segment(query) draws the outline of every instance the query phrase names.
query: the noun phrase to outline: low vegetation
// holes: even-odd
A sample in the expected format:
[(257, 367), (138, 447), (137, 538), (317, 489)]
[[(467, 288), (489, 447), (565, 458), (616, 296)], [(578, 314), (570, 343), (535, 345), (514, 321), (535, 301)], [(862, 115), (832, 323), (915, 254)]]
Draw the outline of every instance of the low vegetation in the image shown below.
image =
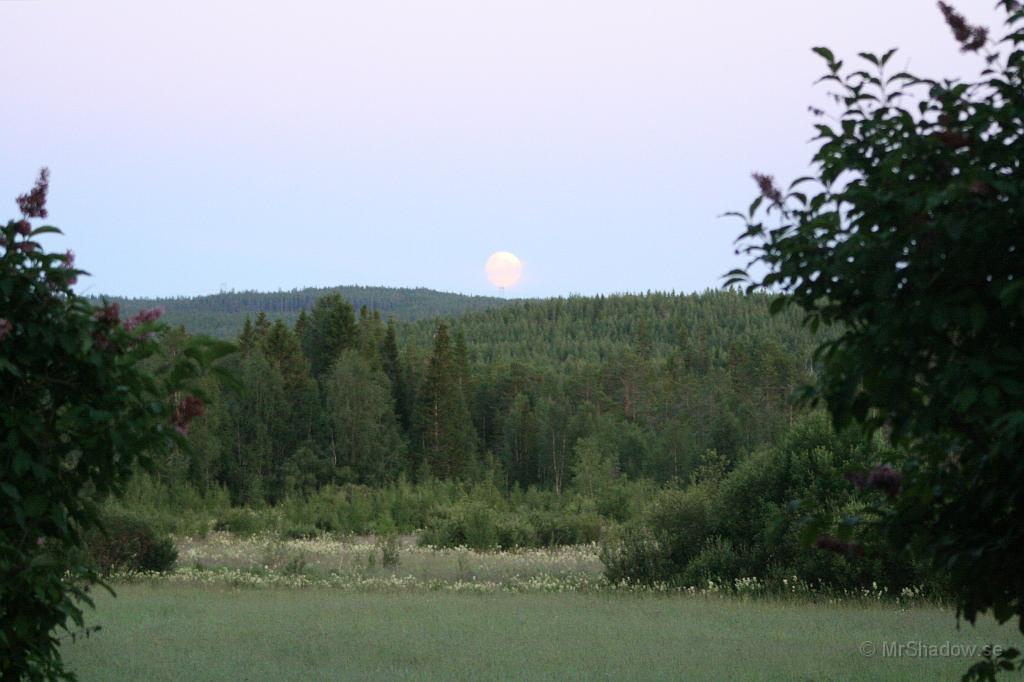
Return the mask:
[[(927, 681), (956, 678), (970, 657), (883, 657), (882, 642), (952, 643), (977, 647), (1005, 644), (1016, 633), (982, 618), (975, 628), (957, 630), (950, 611), (932, 606), (906, 610), (886, 603), (827, 605), (806, 602), (744, 601), (714, 596), (673, 597), (579, 593), (551, 594), (458, 594), (423, 591), (375, 592), (310, 589), (249, 589), (164, 584), (120, 585), (118, 599), (98, 596), (98, 619), (103, 628), (88, 639), (65, 643), (61, 652), (81, 680), (180, 680), (184, 670), (190, 680), (274, 679), (302, 681), (321, 678), (449, 680), (512, 679), (580, 679), (799, 680)], [(876, 647), (874, 657), (861, 652), (865, 641)]]
[(170, 486), (143, 474), (133, 480), (123, 497), (110, 500), (105, 508), (112, 514), (147, 520), (156, 532), (201, 539), (213, 532), (227, 532), (239, 537), (276, 537), (284, 541), (339, 541), (354, 535), (378, 535), (385, 541), (399, 533), (431, 548), (461, 548), (479, 551), (594, 546), (609, 583), (703, 589), (709, 584), (729, 586), (747, 580), (768, 591), (787, 591), (796, 583), (810, 585), (820, 592), (855, 593), (871, 587), (896, 596), (906, 590), (921, 591), (938, 600), (946, 595), (942, 581), (912, 562), (869, 552), (859, 556), (823, 552), (801, 540), (804, 506), (855, 515), (864, 504), (854, 487), (842, 479), (844, 473), (894, 456), (882, 440), (866, 441), (853, 432), (838, 435), (821, 414), (799, 418), (776, 445), (760, 448), (735, 465), (712, 450), (700, 460), (689, 481), (657, 485), (649, 481), (632, 481), (598, 465), (578, 467), (570, 486), (562, 493), (536, 488), (506, 490), (492, 479), (473, 483), (431, 479), (413, 485), (403, 479), (388, 486), (327, 486), (310, 495), (285, 498), (275, 505), (233, 506), (225, 490), (203, 496), (186, 483)]

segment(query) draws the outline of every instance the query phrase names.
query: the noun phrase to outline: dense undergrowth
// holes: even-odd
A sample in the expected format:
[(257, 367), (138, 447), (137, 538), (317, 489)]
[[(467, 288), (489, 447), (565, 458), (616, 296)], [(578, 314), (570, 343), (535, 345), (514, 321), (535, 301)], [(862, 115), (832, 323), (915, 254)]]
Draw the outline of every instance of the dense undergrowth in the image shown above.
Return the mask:
[[(910, 557), (894, 555), (856, 555), (821, 551), (802, 539), (802, 520), (808, 509), (830, 511), (849, 516), (866, 513), (866, 502), (842, 476), (846, 472), (881, 463), (893, 454), (882, 440), (866, 441), (852, 433), (838, 435), (820, 414), (798, 420), (777, 445), (756, 450), (734, 465), (714, 452), (707, 453), (689, 481), (661, 485), (619, 476), (578, 481), (562, 494), (536, 488), (503, 490), (492, 479), (461, 483), (432, 479), (414, 485), (404, 480), (378, 489), (359, 485), (327, 486), (308, 496), (287, 498), (274, 505), (233, 507), (225, 490), (202, 495), (187, 485), (168, 486), (149, 476), (136, 476), (123, 497), (106, 502), (106, 513), (116, 519), (131, 518), (158, 533), (200, 539), (212, 533), (228, 533), (237, 537), (275, 537), (281, 542), (373, 535), (385, 543), (402, 534), (429, 549), (459, 548), (479, 552), (590, 545), (601, 562), (604, 584), (659, 590), (732, 590), (743, 584), (767, 593), (790, 593), (796, 584), (821, 594), (858, 594), (866, 590), (894, 596), (911, 591), (939, 600), (945, 592), (941, 580), (924, 572)], [(127, 566), (145, 572), (147, 565)]]

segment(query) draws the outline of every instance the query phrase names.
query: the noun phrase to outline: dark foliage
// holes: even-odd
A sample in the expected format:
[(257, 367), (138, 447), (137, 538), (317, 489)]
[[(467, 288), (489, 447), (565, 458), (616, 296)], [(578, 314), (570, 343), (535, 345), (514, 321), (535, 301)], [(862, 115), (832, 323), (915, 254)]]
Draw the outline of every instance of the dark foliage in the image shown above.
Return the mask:
[(102, 576), (117, 572), (148, 571), (162, 572), (172, 569), (178, 554), (171, 537), (157, 533), (147, 521), (135, 515), (126, 513), (106, 513), (101, 519), (101, 525), (86, 533), (85, 544), (87, 555)]
[(159, 311), (145, 311), (123, 321), (116, 303), (96, 308), (70, 288), (82, 272), (74, 268), (72, 253), (49, 253), (37, 239), (60, 232), (52, 226), (32, 227), (29, 218), (44, 217), (48, 176), (44, 170), (32, 191), (17, 200), (24, 216), (0, 229), (0, 408), (0, 679), (68, 679), (60, 658), (56, 629), (84, 628), (81, 603), (90, 604), (88, 589), (100, 577), (82, 550), (83, 535), (97, 525), (97, 501), (119, 490), (138, 465), (148, 465), (188, 445), (183, 435), (203, 405), (194, 393), (195, 380), (214, 358), (227, 352), (228, 345), (193, 339), (172, 357), (158, 341), (166, 329), (155, 321)]
[(835, 590), (854, 590), (877, 585), (896, 595), (904, 588), (925, 585), (936, 591), (939, 585), (910, 561), (875, 551), (867, 555), (825, 554), (801, 542), (803, 523), (801, 508), (790, 503), (798, 499), (803, 507), (851, 516), (861, 512), (865, 506), (854, 489), (842, 480), (842, 472), (895, 455), (879, 443), (866, 442), (853, 430), (837, 436), (822, 414), (803, 417), (776, 444), (757, 450), (729, 471), (715, 465), (716, 457), (711, 455), (686, 488), (668, 488), (657, 494), (647, 512), (605, 545), (602, 557), (609, 580), (639, 583), (664, 582), (677, 585), (703, 587), (710, 581), (728, 585), (738, 578), (758, 578), (778, 590), (782, 578)]
[[(819, 124), (814, 177), (795, 181), (785, 196), (759, 179), (761, 194), (744, 219), (743, 250), (768, 273), (754, 280), (738, 270), (729, 281), (785, 293), (778, 305), (799, 307), (810, 326), (828, 325), (840, 331), (816, 351), (823, 367), (816, 392), (840, 425), (857, 421), (869, 430), (884, 429), (907, 453), (891, 471), (861, 472), (865, 498), (874, 501), (862, 531), (890, 551), (920, 557), (948, 576), (960, 613), (970, 622), (989, 610), (1001, 622), (1015, 617), (1024, 631), (1024, 470), (1024, 352), (1024, 269), (1020, 254), (1024, 202), (1024, 11), (1016, 0), (999, 1), (1007, 17), (1007, 35), (1000, 42), (989, 42), (987, 29), (971, 25), (949, 5), (940, 3), (942, 14), (965, 52), (980, 52), (980, 77), (970, 82), (925, 79), (892, 70), (894, 49), (882, 55), (861, 53), (865, 69), (850, 71), (826, 48), (815, 48), (829, 69), (823, 80), (834, 89), (841, 109), (837, 125)], [(980, 666), (974, 673), (989, 676), (995, 668)]]

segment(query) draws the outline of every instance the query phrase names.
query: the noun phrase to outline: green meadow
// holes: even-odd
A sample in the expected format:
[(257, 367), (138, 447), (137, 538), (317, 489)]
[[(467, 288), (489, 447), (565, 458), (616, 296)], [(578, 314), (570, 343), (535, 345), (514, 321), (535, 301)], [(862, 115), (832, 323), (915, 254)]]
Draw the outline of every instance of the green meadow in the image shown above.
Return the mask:
[[(683, 595), (668, 596), (590, 593), (530, 594), (403, 591), (384, 593), (314, 589), (202, 587), (157, 582), (118, 586), (116, 598), (101, 594), (91, 621), (103, 627), (87, 639), (64, 643), (62, 654), (82, 681), (414, 679), (419, 680), (547, 679), (828, 680), (937, 680), (958, 678), (971, 659), (955, 657), (882, 657), (882, 641), (977, 644), (1016, 642), (1017, 631), (987, 621), (958, 630), (952, 612), (934, 607), (901, 608), (882, 604), (822, 604)], [(877, 647), (873, 657), (860, 652), (865, 641)]]

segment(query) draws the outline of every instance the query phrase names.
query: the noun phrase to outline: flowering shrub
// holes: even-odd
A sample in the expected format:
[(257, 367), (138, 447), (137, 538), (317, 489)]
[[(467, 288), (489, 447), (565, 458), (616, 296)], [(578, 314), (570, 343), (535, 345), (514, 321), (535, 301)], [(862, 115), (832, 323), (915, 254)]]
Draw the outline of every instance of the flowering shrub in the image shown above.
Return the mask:
[[(864, 68), (851, 71), (826, 48), (814, 48), (828, 66), (824, 78), (841, 108), (835, 125), (819, 123), (814, 176), (796, 180), (785, 194), (768, 175), (754, 174), (760, 193), (746, 214), (735, 213), (747, 226), (739, 241), (761, 274), (755, 278), (742, 269), (730, 273), (728, 283), (782, 293), (773, 307), (799, 306), (809, 326), (832, 325), (837, 333), (815, 352), (822, 369), (812, 398), (822, 400), (838, 423), (856, 422), (871, 430), (882, 429), (910, 453), (896, 469), (883, 466), (851, 477), (871, 505), (870, 511), (839, 526), (836, 537), (819, 534), (818, 545), (834, 552), (857, 552), (849, 540), (854, 528), (864, 528), (884, 553), (920, 556), (948, 578), (960, 612), (970, 622), (989, 609), (1000, 623), (1014, 617), (1024, 629), (1024, 485), (1024, 353), (1024, 267), (1021, 260), (1022, 158), (1024, 151), (1024, 6), (1017, 0), (998, 1), (1006, 16), (1006, 37), (990, 39), (987, 28), (972, 25), (948, 3), (939, 2), (940, 11), (964, 53), (979, 54), (980, 77), (972, 82), (925, 79), (890, 68), (895, 49), (880, 55), (862, 53)], [(993, 660), (974, 669), (973, 674), (989, 678), (996, 671)], [(811, 539), (827, 525), (827, 518), (808, 525)], [(1012, 667), (1013, 650), (998, 665)]]
[[(123, 323), (117, 304), (96, 308), (70, 288), (84, 272), (75, 268), (72, 252), (50, 253), (38, 239), (61, 232), (52, 226), (33, 227), (32, 220), (47, 217), (48, 172), (44, 169), (32, 190), (16, 199), (23, 216), (0, 228), (0, 412), (0, 592), (0, 679), (71, 679), (61, 664), (56, 629), (84, 628), (81, 603), (91, 604), (87, 590), (100, 576), (81, 548), (84, 534), (99, 526), (98, 501), (121, 488), (137, 465), (149, 466), (152, 455), (188, 445), (184, 435), (190, 421), (201, 409), (201, 398), (190, 390), (194, 380), (231, 346), (195, 338), (175, 357), (161, 357), (159, 313), (151, 310)], [(142, 363), (147, 360), (158, 372), (145, 370)]]

